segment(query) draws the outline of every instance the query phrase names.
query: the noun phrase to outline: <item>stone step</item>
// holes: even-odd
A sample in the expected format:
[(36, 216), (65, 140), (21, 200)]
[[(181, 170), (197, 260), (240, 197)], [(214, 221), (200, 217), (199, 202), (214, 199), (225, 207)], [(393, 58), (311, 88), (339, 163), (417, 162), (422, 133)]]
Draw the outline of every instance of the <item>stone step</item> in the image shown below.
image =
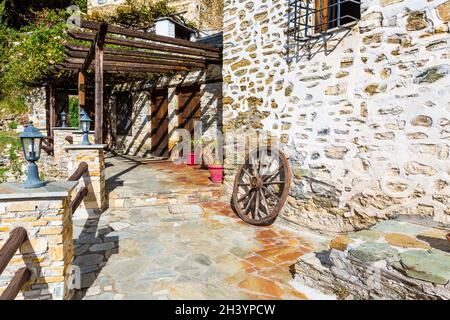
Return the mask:
[(162, 193), (140, 194), (121, 193), (118, 191), (110, 192), (107, 196), (107, 200), (110, 208), (125, 208), (144, 207), (164, 205), (180, 205), (197, 204), (206, 202), (217, 201), (223, 197), (223, 193), (221, 189), (215, 189), (211, 190), (192, 191), (182, 192), (170, 192)]

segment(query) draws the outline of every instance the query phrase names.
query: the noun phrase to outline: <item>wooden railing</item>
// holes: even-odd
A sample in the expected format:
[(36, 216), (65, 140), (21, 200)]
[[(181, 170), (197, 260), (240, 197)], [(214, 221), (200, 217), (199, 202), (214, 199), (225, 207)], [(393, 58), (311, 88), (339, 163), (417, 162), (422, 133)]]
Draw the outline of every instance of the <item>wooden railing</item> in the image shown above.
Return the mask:
[[(85, 186), (80, 189), (75, 197), (72, 201), (70, 205), (71, 210), (72, 214), (76, 211), (79, 206), (84, 198), (88, 194), (88, 190), (86, 186)], [(84, 174), (88, 172), (88, 164), (85, 162), (80, 162), (79, 166), (75, 172), (68, 178), (68, 181), (78, 181)]]
[[(19, 227), (14, 229), (10, 234), (10, 236), (4, 245), (0, 250), (0, 275), (4, 270), (7, 266), (13, 257), (16, 252), (27, 239), (27, 232), (23, 227)], [(27, 267), (23, 267), (16, 272), (7, 288), (5, 290), (0, 296), (0, 300), (14, 300), (24, 284), (30, 279), (31, 273)]]
[(49, 136), (45, 136), (43, 140), (42, 149), (43, 150), (49, 155), (53, 155), (54, 153), (53, 137)]

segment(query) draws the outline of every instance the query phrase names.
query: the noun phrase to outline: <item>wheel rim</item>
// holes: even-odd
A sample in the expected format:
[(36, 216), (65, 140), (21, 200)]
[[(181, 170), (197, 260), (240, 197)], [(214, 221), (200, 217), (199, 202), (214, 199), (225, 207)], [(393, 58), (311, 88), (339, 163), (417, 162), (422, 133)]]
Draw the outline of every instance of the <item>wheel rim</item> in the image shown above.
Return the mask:
[(280, 150), (262, 147), (251, 152), (244, 163), (239, 169), (236, 175), (233, 193), (233, 204), (238, 215), (245, 221), (251, 224), (258, 225), (266, 225), (274, 222), (285, 203), (289, 192), (291, 175), (289, 164), (284, 154)]

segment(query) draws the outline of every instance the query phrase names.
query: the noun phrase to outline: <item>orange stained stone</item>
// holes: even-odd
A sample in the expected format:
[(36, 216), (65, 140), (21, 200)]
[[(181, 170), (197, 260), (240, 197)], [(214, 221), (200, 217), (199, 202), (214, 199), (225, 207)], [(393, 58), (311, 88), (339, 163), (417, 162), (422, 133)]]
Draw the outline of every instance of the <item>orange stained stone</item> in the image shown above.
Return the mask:
[(247, 269), (252, 267), (254, 266), (250, 263), (245, 261), (241, 261), (241, 264), (243, 269)]
[(279, 234), (276, 232), (270, 229), (264, 229), (266, 230), (258, 231), (257, 234), (257, 238), (263, 239), (261, 238), (272, 238), (279, 237)]
[(283, 294), (282, 289), (276, 284), (272, 281), (262, 278), (253, 276), (249, 276), (237, 285), (241, 288), (258, 294), (262, 294), (280, 298)]
[(297, 261), (299, 257), (303, 255), (305, 253), (302, 251), (298, 251), (294, 252), (286, 253), (276, 256), (276, 260), (280, 262), (289, 261)]
[(270, 267), (274, 266), (274, 263), (259, 256), (253, 255), (255, 256), (253, 256), (246, 258), (246, 261), (257, 267), (262, 268)]
[(295, 250), (295, 248), (294, 247), (282, 246), (284, 247), (275, 246), (270, 248), (265, 248), (262, 250), (255, 252), (265, 258), (266, 258), (278, 255), (284, 253), (289, 252)]
[(287, 284), (292, 280), (292, 276), (288, 268), (273, 267), (275, 268), (273, 268), (261, 270), (257, 273), (262, 277), (266, 278), (282, 283)]

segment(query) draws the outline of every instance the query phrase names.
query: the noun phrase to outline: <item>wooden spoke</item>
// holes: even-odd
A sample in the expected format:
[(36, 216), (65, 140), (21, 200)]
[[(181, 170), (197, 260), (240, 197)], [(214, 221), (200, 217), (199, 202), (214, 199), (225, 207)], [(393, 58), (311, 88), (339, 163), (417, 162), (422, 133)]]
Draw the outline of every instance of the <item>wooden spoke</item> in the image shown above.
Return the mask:
[(260, 190), (262, 201), (263, 207), (264, 207), (266, 211), (266, 215), (270, 214), (270, 210), (268, 205), (267, 200), (264, 194), (263, 190)]
[(268, 185), (279, 184), (283, 184), (286, 182), (284, 181), (272, 181), (268, 182), (263, 182), (263, 185)]
[(253, 215), (253, 218), (256, 219), (259, 214), (260, 194), (260, 190), (259, 190), (257, 191), (256, 191), (255, 208)]
[(266, 187), (263, 187), (263, 189), (267, 191), (270, 195), (276, 199), (276, 200), (281, 201), (281, 198), (276, 195), (273, 191)]
[[(264, 147), (251, 151), (245, 162), (239, 169), (235, 181), (233, 195), (233, 204), (237, 214), (246, 222), (256, 225), (268, 225), (274, 222), (285, 203), (288, 195), (290, 186), (291, 174), (289, 163), (283, 153)], [(275, 162), (274, 154), (280, 155), (279, 159)], [(276, 167), (274, 171), (269, 169)], [(268, 172), (268, 174), (263, 173)]]
[(246, 214), (250, 211), (251, 207), (251, 205), (255, 197), (255, 193), (253, 193), (249, 199), (248, 203), (246, 205), (244, 212)]

